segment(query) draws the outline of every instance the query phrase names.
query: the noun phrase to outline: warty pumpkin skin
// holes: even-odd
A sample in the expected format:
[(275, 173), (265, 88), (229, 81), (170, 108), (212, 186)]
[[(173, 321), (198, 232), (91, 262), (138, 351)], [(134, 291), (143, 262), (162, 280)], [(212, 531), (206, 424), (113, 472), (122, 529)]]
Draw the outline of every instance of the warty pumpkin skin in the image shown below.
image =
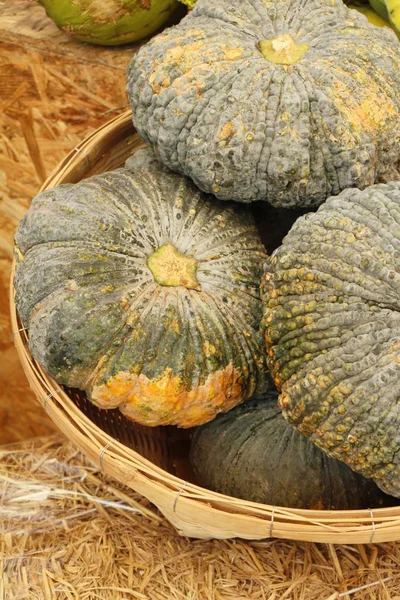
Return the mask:
[(197, 186), (223, 200), (246, 202), (265, 200), (278, 207), (306, 207), (319, 205), (328, 197), (350, 187), (362, 188), (377, 181), (395, 179), (399, 174), (400, 134), (400, 47), (393, 31), (371, 26), (364, 16), (348, 8), (339, 0), (198, 0), (193, 10), (176, 26), (155, 37), (135, 54), (128, 69), (127, 90), (133, 110), (133, 121), (140, 134), (155, 150), (159, 158), (171, 169), (191, 177)]
[(294, 508), (330, 510), (335, 509), (355, 509), (393, 504), (393, 499), (383, 494), (373, 482), (352, 471), (347, 465), (329, 457), (306, 438), (285, 422), (277, 405), (277, 393), (272, 391), (264, 397), (247, 401), (226, 414), (220, 415), (213, 421), (196, 429), (191, 443), (190, 458), (195, 473), (202, 485), (217, 492), (251, 501)]
[(354, 470), (374, 479), (383, 491), (400, 497), (400, 202), (400, 182), (372, 186), (364, 191), (348, 190), (330, 199), (315, 213), (299, 218), (280, 246), (267, 261), (265, 274), (262, 280), (262, 293), (264, 300), (264, 325), (270, 365), (275, 382), (281, 391), (280, 405), (287, 420), (328, 454), (345, 462)]
[(120, 169), (73, 184), (63, 185), (37, 195), (16, 234), (17, 270), (15, 280), (17, 310), (28, 330), (31, 353), (47, 372), (60, 383), (85, 390), (92, 401), (102, 408), (119, 408), (128, 418), (148, 426), (172, 424), (189, 427), (211, 420), (218, 412), (227, 410), (266, 386), (266, 357), (259, 328), (262, 309), (259, 291), (262, 263), (266, 256), (250, 213), (234, 205), (222, 205), (208, 198), (189, 181), (154, 166), (142, 167), (140, 171)]

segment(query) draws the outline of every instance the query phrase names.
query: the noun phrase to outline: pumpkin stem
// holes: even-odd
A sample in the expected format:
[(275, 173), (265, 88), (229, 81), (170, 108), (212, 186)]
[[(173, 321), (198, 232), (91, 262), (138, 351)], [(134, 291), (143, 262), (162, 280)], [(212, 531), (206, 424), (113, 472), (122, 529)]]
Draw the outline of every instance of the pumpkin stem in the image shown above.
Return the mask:
[(286, 65), (292, 65), (298, 62), (309, 48), (309, 45), (304, 43), (300, 44), (296, 43), (290, 35), (286, 34), (283, 34), (271, 40), (261, 40), (258, 45), (258, 47), (265, 59), (277, 64)]
[(147, 258), (147, 264), (155, 280), (159, 285), (176, 287), (181, 286), (190, 289), (201, 291), (201, 287), (196, 278), (197, 260), (186, 256), (180, 252), (171, 244), (167, 243), (162, 246)]

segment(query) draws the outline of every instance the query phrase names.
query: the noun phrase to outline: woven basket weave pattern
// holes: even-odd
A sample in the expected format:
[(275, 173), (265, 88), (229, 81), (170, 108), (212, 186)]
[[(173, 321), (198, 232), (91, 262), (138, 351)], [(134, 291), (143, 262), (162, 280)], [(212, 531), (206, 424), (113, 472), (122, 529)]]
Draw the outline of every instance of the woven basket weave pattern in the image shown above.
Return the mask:
[[(87, 400), (85, 394), (77, 390), (62, 388), (45, 374), (29, 353), (27, 335), (18, 318), (13, 294), (11, 290), (11, 316), (16, 347), (23, 367), (32, 389), (43, 407), (63, 433), (78, 446), (84, 454), (107, 473), (146, 497), (186, 536), (202, 538), (230, 538), (261, 539), (273, 537), (307, 541), (337, 543), (367, 543), (400, 540), (400, 507), (346, 511), (323, 511), (292, 509), (258, 504), (218, 494), (200, 487), (195, 483), (187, 460), (190, 432), (170, 427), (147, 428), (128, 421), (116, 410), (99, 410)], [(71, 152), (46, 181), (42, 189), (48, 189), (62, 183), (75, 183), (89, 176), (123, 166), (127, 158), (144, 144), (133, 129), (130, 111), (126, 111), (95, 132)], [(13, 270), (11, 285), (13, 291)]]

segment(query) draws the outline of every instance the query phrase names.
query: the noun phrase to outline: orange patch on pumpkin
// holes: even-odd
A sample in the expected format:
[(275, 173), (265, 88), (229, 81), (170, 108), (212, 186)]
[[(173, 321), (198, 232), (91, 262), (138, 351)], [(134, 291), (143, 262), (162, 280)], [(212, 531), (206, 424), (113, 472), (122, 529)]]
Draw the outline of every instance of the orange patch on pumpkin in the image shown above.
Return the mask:
[[(363, 85), (361, 95), (355, 96), (351, 86), (351, 82), (347, 85), (346, 81), (349, 81), (348, 74), (339, 67), (335, 66), (334, 71), (339, 76), (334, 78), (330, 92), (333, 94), (335, 104), (346, 117), (356, 132), (362, 130), (376, 131), (389, 120), (396, 117), (396, 111), (391, 101), (386, 99), (382, 88), (377, 81), (375, 81), (368, 77), (364, 70), (360, 69), (352, 73), (352, 80), (356, 80)], [(331, 69), (332, 64), (328, 63)]]
[(226, 46), (222, 46), (221, 49), (225, 56), (228, 60), (236, 60), (242, 57), (243, 55), (243, 48), (230, 48)]
[(233, 137), (236, 132), (236, 129), (232, 122), (229, 121), (224, 125), (219, 133), (218, 138), (220, 141), (227, 142)]
[(211, 420), (220, 412), (225, 412), (229, 410), (253, 393), (254, 389), (249, 390), (249, 394), (244, 395), (242, 376), (238, 370), (230, 364), (223, 369), (210, 374), (204, 384), (187, 390), (181, 377), (172, 374), (171, 368), (167, 368), (161, 377), (150, 379), (144, 375), (127, 372), (121, 372), (105, 383), (94, 386), (91, 396), (92, 402), (101, 408), (109, 409), (118, 407), (127, 418), (147, 426), (170, 425), (177, 425), (184, 428), (200, 425)]

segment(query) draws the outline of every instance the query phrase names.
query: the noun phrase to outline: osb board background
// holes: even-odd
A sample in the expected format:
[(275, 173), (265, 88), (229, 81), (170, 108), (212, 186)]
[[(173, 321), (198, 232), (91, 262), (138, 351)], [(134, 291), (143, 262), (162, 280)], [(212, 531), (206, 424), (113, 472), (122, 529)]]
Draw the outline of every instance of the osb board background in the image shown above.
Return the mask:
[[(400, 600), (400, 547), (396, 543), (361, 546), (340, 546), (284, 542), (196, 541), (181, 538), (167, 522), (159, 517), (148, 503), (88, 466), (88, 477), (61, 481), (59, 464), (70, 473), (71, 465), (82, 465), (84, 461), (71, 446), (61, 441), (32, 442), (0, 454), (0, 600), (129, 600), (240, 600), (365, 600), (369, 599)], [(127, 104), (125, 93), (125, 68), (135, 48), (103, 49), (75, 43), (54, 27), (34, 0), (0, 0), (0, 443), (22, 440), (53, 431), (53, 427), (30, 392), (13, 346), (8, 314), (8, 288), (14, 230), (45, 177), (76, 144)], [(122, 502), (122, 506), (113, 506), (111, 502)]]
[(62, 158), (92, 131), (118, 113), (118, 109), (127, 105), (125, 90), (125, 70), (136, 46), (132, 45), (122, 48), (100, 48), (76, 42), (58, 30), (47, 17), (43, 9), (33, 0), (0, 0), (0, 352), (0, 444), (50, 432), (53, 427), (30, 392), (13, 346), (8, 314), (8, 289), (14, 230), (42, 183)]

